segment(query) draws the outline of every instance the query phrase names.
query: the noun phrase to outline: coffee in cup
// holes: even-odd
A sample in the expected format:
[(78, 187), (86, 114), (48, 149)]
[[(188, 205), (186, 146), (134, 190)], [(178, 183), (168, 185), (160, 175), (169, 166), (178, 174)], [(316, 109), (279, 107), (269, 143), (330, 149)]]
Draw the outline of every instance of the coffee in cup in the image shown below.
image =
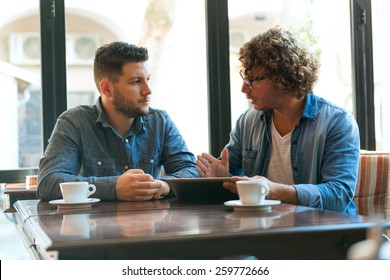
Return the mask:
[(269, 188), (266, 180), (262, 179), (248, 179), (250, 180), (245, 180), (237, 181), (236, 184), (238, 192), (239, 197), (242, 205), (254, 205), (263, 204), (265, 200), (266, 195), (269, 193)]
[(66, 203), (76, 203), (85, 202), (87, 198), (91, 195), (96, 192), (96, 186), (87, 182), (62, 182), (64, 183), (60, 183), (60, 187), (65, 204)]

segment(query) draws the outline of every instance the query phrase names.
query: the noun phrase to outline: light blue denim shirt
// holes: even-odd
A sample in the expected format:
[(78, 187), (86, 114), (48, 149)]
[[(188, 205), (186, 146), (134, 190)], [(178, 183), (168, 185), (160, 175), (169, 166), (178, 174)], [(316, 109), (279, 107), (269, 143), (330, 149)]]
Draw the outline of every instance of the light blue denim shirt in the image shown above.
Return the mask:
[[(353, 201), (357, 181), (360, 146), (360, 138), (357, 124), (353, 116), (337, 106), (313, 94), (307, 94), (306, 103), (302, 116), (292, 133), (291, 144), (291, 160), (294, 185), (297, 192), (299, 205), (350, 213), (356, 213), (356, 207)], [(240, 175), (253, 176), (257, 175), (266, 176), (269, 163), (272, 142), (270, 128), (270, 122), (272, 115), (272, 110), (257, 111), (251, 108), (241, 115), (231, 133), (228, 145), (230, 170), (231, 175)]]
[(109, 123), (102, 109), (99, 98), (93, 106), (80, 106), (69, 110), (60, 115), (54, 128), (44, 155), (40, 162), (38, 174), (38, 186), (37, 193), (39, 198), (46, 200), (61, 198), (59, 183), (66, 181), (87, 181), (96, 185), (97, 189), (95, 194), (91, 196), (106, 200), (115, 200), (115, 185), (119, 176), (129, 169), (140, 169), (156, 178), (160, 177), (163, 165), (166, 174), (163, 178), (174, 177), (185, 178), (198, 177), (194, 155), (188, 151), (186, 144), (177, 128), (165, 111), (153, 109), (151, 108), (147, 116), (135, 118), (133, 126), (126, 136), (122, 137)]

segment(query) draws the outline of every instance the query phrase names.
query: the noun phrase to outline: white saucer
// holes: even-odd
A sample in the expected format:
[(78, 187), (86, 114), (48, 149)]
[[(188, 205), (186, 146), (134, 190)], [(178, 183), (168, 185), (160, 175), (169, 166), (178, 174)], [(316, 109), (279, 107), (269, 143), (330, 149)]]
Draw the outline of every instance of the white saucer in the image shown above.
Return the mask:
[(93, 206), (91, 205), (100, 201), (100, 199), (98, 198), (87, 198), (86, 200), (82, 202), (72, 203), (68, 203), (63, 200), (64, 199), (53, 200), (49, 202), (51, 204), (59, 206), (57, 207), (66, 208), (85, 208)]
[(282, 202), (279, 200), (265, 200), (262, 204), (246, 205), (242, 205), (241, 201), (239, 200), (233, 200), (224, 202), (225, 207), (226, 206), (233, 207), (235, 210), (240, 211), (248, 211), (259, 210), (266, 211), (270, 210), (272, 206), (280, 204)]

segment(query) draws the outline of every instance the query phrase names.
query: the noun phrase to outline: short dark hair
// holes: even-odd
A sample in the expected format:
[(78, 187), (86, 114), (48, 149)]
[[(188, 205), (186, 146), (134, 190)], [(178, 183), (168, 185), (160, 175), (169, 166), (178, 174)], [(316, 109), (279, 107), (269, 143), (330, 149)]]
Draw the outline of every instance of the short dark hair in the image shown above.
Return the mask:
[(279, 25), (263, 33), (256, 36), (242, 46), (239, 52), (239, 59), (246, 73), (253, 67), (257, 67), (264, 71), (264, 76), (272, 81), (273, 85), (278, 88), (293, 92), (300, 98), (313, 91), (313, 88), (318, 78), (318, 73), (320, 64), (314, 53), (309, 51), (300, 41), (298, 37), (289, 31), (283, 30)]
[(107, 76), (113, 82), (117, 81), (119, 77), (123, 74), (123, 65), (132, 62), (143, 62), (148, 60), (148, 49), (124, 42), (112, 42), (112, 43), (104, 45), (97, 49), (95, 54), (94, 65), (94, 74), (95, 84), (100, 92), (99, 86), (100, 80)]

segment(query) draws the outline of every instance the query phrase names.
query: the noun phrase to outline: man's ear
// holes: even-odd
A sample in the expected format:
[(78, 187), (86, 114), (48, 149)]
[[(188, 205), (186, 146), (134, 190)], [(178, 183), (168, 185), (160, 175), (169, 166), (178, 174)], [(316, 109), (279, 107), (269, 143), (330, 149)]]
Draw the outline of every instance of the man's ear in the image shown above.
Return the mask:
[(102, 79), (99, 86), (100, 86), (100, 90), (103, 96), (104, 95), (106, 97), (112, 97), (113, 95), (113, 84), (107, 79)]

